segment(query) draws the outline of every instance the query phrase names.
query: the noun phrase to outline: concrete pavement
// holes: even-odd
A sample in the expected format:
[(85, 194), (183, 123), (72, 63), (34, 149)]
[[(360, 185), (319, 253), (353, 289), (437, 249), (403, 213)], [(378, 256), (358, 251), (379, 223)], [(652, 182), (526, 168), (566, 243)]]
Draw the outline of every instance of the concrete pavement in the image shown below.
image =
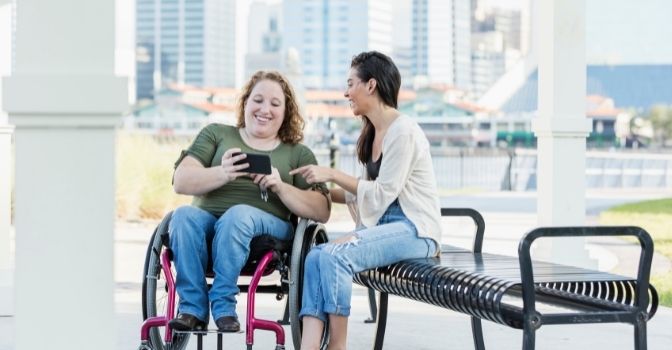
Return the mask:
[[(469, 320), (467, 316), (452, 311), (397, 297), (391, 297), (385, 349), (473, 349)], [(118, 349), (132, 349), (138, 346), (141, 307), (139, 302), (141, 266), (147, 239), (153, 228), (143, 224), (120, 223), (117, 232), (117, 287), (116, 300), (118, 320)], [(537, 350), (557, 350), (570, 348), (576, 350), (593, 350), (597, 347), (613, 350), (633, 349), (633, 328), (626, 324), (611, 324), (607, 325), (543, 326), (537, 333)], [(516, 253), (519, 236), (535, 226), (536, 218), (533, 214), (483, 213), (486, 223), (485, 251), (512, 255)], [(356, 286), (353, 292), (353, 307), (349, 329), (349, 349), (371, 349), (376, 325), (363, 323), (369, 316), (366, 289)], [(636, 264), (622, 263), (638, 252), (637, 247), (627, 243), (617, 242), (604, 246), (595, 242), (590, 244), (589, 251), (600, 263), (601, 268), (607, 270), (621, 269), (633, 271)], [(521, 349), (522, 331), (483, 321), (487, 350), (500, 350)], [(672, 342), (672, 330), (668, 327), (672, 320), (672, 308), (660, 308), (656, 316), (648, 323), (649, 350), (667, 350)], [(458, 219), (444, 223), (456, 230), (444, 233), (444, 243), (467, 246), (471, 243), (471, 231), (468, 220)], [(281, 318), (285, 300), (278, 302), (273, 295), (259, 295), (258, 313), (270, 319)], [(352, 225), (343, 212), (337, 214), (327, 226), (329, 232), (349, 230)], [(255, 349), (273, 349), (275, 339), (270, 332), (258, 331), (255, 336)], [(245, 349), (245, 334), (225, 335), (224, 342), (226, 349)], [(669, 260), (659, 259), (654, 262), (654, 270), (669, 269)], [(216, 336), (211, 336), (205, 339), (206, 349), (216, 349)], [(245, 315), (245, 294), (239, 297), (238, 314)], [(292, 349), (290, 329), (286, 327), (287, 349)], [(194, 340), (188, 349), (196, 349)]]

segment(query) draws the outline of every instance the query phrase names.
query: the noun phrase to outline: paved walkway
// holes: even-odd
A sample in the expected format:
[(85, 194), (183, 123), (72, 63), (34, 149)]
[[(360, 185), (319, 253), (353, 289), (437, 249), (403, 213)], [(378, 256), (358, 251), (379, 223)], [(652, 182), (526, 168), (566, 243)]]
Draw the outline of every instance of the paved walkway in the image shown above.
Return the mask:
[[(385, 349), (473, 349), (468, 316), (397, 297), (391, 297)], [(142, 274), (140, 256), (144, 256), (145, 243), (153, 228), (141, 224), (120, 223), (117, 232), (117, 291), (116, 296), (119, 331), (119, 349), (130, 349), (136, 347), (140, 322), (139, 288), (138, 277)], [(633, 349), (632, 328), (625, 324), (605, 325), (555, 326), (542, 327), (538, 333), (538, 350), (568, 349), (579, 350), (593, 350), (598, 347), (612, 350)], [(532, 214), (492, 213), (484, 213), (486, 228), (485, 251), (515, 255), (519, 237), (535, 226), (536, 217)], [(349, 330), (349, 349), (371, 349), (376, 325), (363, 323), (369, 317), (366, 290), (356, 285), (353, 295), (353, 308)], [(618, 241), (607, 245), (592, 243), (588, 246), (592, 256), (599, 260), (601, 269), (634, 271), (636, 263), (631, 260), (639, 252), (634, 245)], [(489, 322), (483, 322), (487, 350), (507, 350), (521, 348), (522, 332)], [(672, 342), (672, 332), (669, 327), (672, 322), (672, 308), (662, 308), (649, 324), (649, 350), (667, 350)], [(462, 229), (445, 233), (444, 243), (469, 246), (471, 242), (470, 221), (445, 223)], [(271, 295), (260, 295), (258, 313), (272, 319), (280, 318), (284, 304)], [(346, 231), (353, 227), (345, 215), (333, 217), (327, 226), (329, 232)], [(255, 336), (256, 349), (273, 349), (274, 338), (269, 332), (258, 331)], [(244, 334), (225, 336), (225, 344), (232, 344), (228, 349), (244, 349)], [(671, 268), (668, 259), (658, 258), (653, 265), (654, 270), (662, 271)], [(216, 349), (216, 337), (206, 338), (207, 349)], [(244, 315), (245, 298), (239, 298), (238, 315)], [(289, 349), (293, 349), (289, 336), (291, 331), (286, 327)], [(192, 341), (190, 349), (196, 349)]]
[[(391, 296), (385, 349), (473, 349), (468, 317), (451, 311)], [(147, 244), (155, 223), (140, 223), (118, 222), (115, 232), (115, 293), (117, 350), (137, 349), (141, 320), (140, 296), (142, 268)], [(632, 328), (625, 324), (604, 325), (554, 326), (542, 327), (537, 334), (537, 348), (544, 350), (566, 349), (570, 348), (574, 350), (604, 348), (612, 350), (623, 349), (633, 349)], [(484, 250), (489, 252), (515, 255), (519, 238), (526, 232), (536, 226), (536, 215), (526, 209), (516, 213), (488, 208), (483, 213), (486, 223)], [(599, 261), (600, 269), (631, 275), (636, 266), (637, 246), (613, 239), (600, 242), (590, 240), (588, 247), (591, 256)], [(362, 323), (369, 316), (366, 290), (356, 286), (353, 292), (353, 307), (349, 330), (349, 349), (370, 349), (372, 344), (376, 325)], [(649, 350), (668, 350), (672, 341), (672, 309), (662, 307), (648, 325)], [(522, 332), (485, 321), (484, 330), (487, 350), (507, 350), (521, 348)], [(452, 229), (444, 233), (444, 242), (468, 247), (471, 242), (472, 230), (468, 219), (446, 219)], [(275, 300), (275, 295), (259, 295), (257, 310), (259, 316), (275, 319), (280, 318), (284, 304)], [(12, 317), (0, 317), (0, 350), (14, 350), (14, 322)], [(331, 222), (327, 225), (329, 232), (342, 232), (351, 229), (352, 225), (344, 211), (333, 216)], [(255, 349), (273, 349), (274, 337), (268, 332), (258, 331), (255, 336)], [(225, 335), (225, 349), (244, 349), (244, 334)], [(671, 266), (667, 259), (656, 257), (653, 264), (654, 273), (670, 270)], [(211, 336), (205, 340), (205, 349), (216, 349), (216, 338)], [(483, 195), (478, 202), (492, 205), (489, 200), (500, 194)], [(239, 315), (244, 316), (245, 299), (242, 295), (238, 309)], [(462, 206), (459, 197), (454, 197), (450, 206)], [(292, 349), (290, 331), (287, 326), (288, 349)], [(196, 349), (194, 340), (187, 349)], [(67, 349), (67, 344), (54, 349)], [(40, 325), (35, 324), (37, 333)]]

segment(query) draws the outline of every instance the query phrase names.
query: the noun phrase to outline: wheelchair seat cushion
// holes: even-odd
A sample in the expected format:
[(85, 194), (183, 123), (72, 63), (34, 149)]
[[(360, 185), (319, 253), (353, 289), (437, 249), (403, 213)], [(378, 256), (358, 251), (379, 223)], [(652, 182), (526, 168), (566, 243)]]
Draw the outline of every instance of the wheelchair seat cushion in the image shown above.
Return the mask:
[(279, 253), (286, 253), (290, 251), (292, 246), (292, 240), (280, 240), (270, 235), (262, 235), (253, 238), (250, 245), (250, 251), (246, 265), (256, 265), (259, 260), (269, 251), (273, 250)]

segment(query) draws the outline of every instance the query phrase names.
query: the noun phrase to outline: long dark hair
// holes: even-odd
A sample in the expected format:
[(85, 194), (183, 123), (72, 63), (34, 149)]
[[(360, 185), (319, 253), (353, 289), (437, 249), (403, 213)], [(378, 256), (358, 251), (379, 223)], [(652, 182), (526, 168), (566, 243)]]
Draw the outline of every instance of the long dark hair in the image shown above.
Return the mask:
[[(363, 82), (367, 82), (371, 79), (376, 79), (376, 90), (383, 104), (396, 109), (398, 105), (398, 96), (401, 84), (401, 77), (398, 69), (390, 57), (377, 51), (370, 51), (368, 52), (363, 52), (353, 57), (351, 64), (351, 68), (355, 68), (357, 77)], [(375, 135), (375, 129), (366, 115), (362, 116), (363, 127), (357, 142), (357, 155), (359, 160), (363, 165), (371, 159), (373, 142)]]

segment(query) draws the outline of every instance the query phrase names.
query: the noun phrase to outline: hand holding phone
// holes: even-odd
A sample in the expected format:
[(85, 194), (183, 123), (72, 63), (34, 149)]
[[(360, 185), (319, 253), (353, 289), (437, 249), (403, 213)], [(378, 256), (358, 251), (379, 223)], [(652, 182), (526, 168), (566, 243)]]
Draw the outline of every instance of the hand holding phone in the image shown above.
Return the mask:
[[(257, 174), (263, 174), (267, 175), (272, 173), (271, 166), (271, 161), (269, 155), (264, 154), (246, 153), (246, 158), (235, 162), (232, 164), (237, 165), (246, 163), (250, 164), (248, 168), (241, 170), (241, 172)], [(231, 155), (235, 157), (240, 154), (240, 152), (237, 152)]]

